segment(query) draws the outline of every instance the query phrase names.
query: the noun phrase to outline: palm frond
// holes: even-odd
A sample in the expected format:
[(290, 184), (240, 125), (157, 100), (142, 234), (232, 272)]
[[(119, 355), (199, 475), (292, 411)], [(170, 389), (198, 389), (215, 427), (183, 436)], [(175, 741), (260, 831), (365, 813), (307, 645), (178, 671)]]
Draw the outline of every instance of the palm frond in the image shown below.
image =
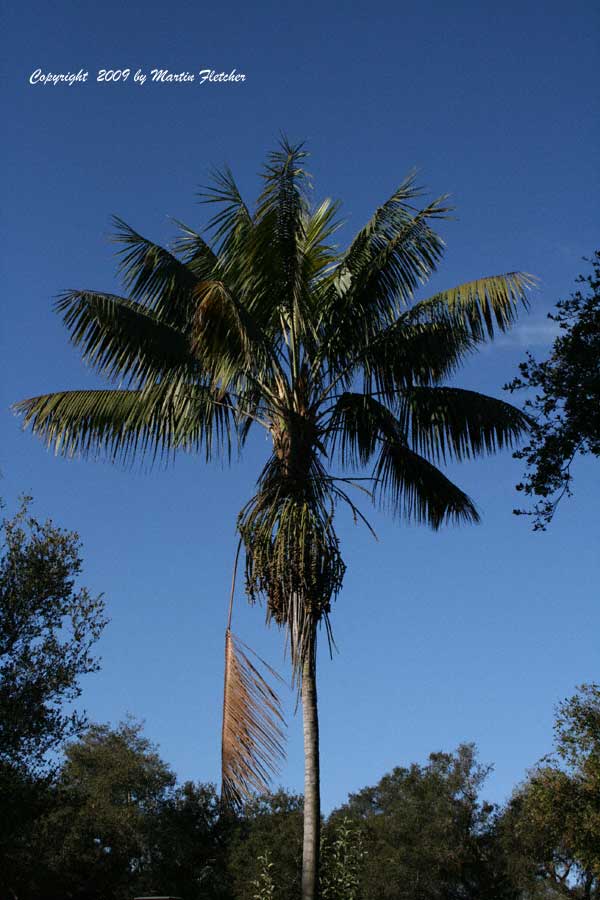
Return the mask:
[[(254, 793), (262, 793), (267, 790), (271, 777), (278, 772), (278, 763), (285, 758), (283, 726), (284, 722), (279, 698), (258, 669), (258, 664), (273, 678), (281, 682), (280, 676), (227, 628), (225, 642), (225, 673), (222, 736), (222, 801), (228, 805), (238, 807)], [(252, 662), (248, 653), (254, 655), (257, 665)]]
[(401, 318), (368, 342), (364, 350), (358, 353), (353, 370), (362, 370), (365, 392), (369, 394), (377, 392), (393, 404), (398, 391), (414, 384), (435, 385), (453, 375), (467, 357), (474, 351), (476, 344), (469, 331), (459, 323), (441, 319), (433, 322), (408, 324)]
[(407, 214), (417, 211), (411, 201), (423, 195), (423, 189), (416, 185), (416, 172), (412, 171), (404, 180), (394, 192), (375, 212), (369, 221), (357, 234), (340, 260), (340, 269), (346, 269), (351, 273), (358, 272), (370, 263), (373, 253), (387, 242), (391, 234), (396, 233), (398, 223), (405, 223)]
[[(383, 328), (372, 317), (367, 327), (362, 327), (360, 308), (356, 320), (340, 321), (338, 333), (325, 341), (332, 368), (344, 387), (348, 387), (357, 368), (363, 368), (366, 393), (379, 392), (392, 403), (394, 394), (401, 386), (413, 383), (428, 385), (437, 384), (455, 372), (462, 362), (480, 343), (493, 336), (495, 326), (504, 332), (517, 316), (519, 302), (527, 306), (526, 292), (536, 281), (530, 276), (519, 272), (479, 279), (421, 301), (398, 315)], [(343, 353), (337, 350), (338, 341)]]
[(201, 280), (214, 276), (219, 266), (219, 258), (200, 234), (193, 229), (178, 220), (174, 220), (180, 231), (179, 235), (172, 244), (172, 248), (175, 254), (182, 259), (185, 265), (197, 278)]
[(426, 281), (435, 269), (443, 251), (444, 243), (430, 226), (429, 221), (446, 214), (445, 197), (440, 197), (423, 209), (414, 211), (399, 199), (390, 200), (390, 209), (383, 209), (357, 238), (346, 255), (342, 256), (340, 263), (325, 279), (325, 310), (323, 336), (330, 360), (335, 360), (337, 368), (347, 354), (365, 347), (384, 329), (396, 321), (402, 310), (412, 299), (417, 288)]
[(342, 224), (336, 217), (340, 208), (340, 203), (326, 199), (307, 216), (304, 227), (304, 239), (300, 249), (303, 261), (303, 277), (308, 285), (333, 266), (337, 260), (337, 255), (333, 247), (329, 244), (329, 240)]
[(120, 259), (118, 268), (131, 299), (141, 302), (155, 311), (158, 316), (170, 324), (185, 326), (190, 309), (194, 301), (194, 291), (198, 283), (198, 279), (192, 270), (183, 262), (163, 247), (143, 237), (120, 218), (112, 217), (116, 230), (112, 239), (122, 247), (118, 252)]
[(230, 170), (226, 167), (212, 172), (213, 184), (203, 187), (199, 196), (202, 203), (219, 205), (219, 211), (208, 221), (208, 230), (213, 232), (213, 238), (218, 250), (219, 265), (210, 280), (220, 281), (226, 288), (230, 296), (235, 298), (239, 308), (243, 308), (263, 333), (269, 337), (272, 348), (276, 353), (282, 337), (278, 332), (280, 320), (277, 310), (278, 303), (281, 299), (276, 286), (281, 281), (274, 248), (277, 239), (274, 225), (275, 217), (259, 219), (251, 216)]
[(293, 145), (282, 137), (279, 149), (271, 153), (263, 174), (265, 185), (259, 198), (256, 218), (257, 224), (257, 255), (263, 267), (268, 264), (272, 279), (271, 290), (277, 298), (280, 310), (287, 312), (294, 340), (306, 331), (308, 323), (304, 306), (305, 286), (302, 279), (303, 256), (302, 247), (305, 241), (305, 229), (309, 214), (308, 195), (310, 188), (310, 177), (302, 166), (303, 161), (308, 155), (301, 144)]
[(448, 314), (458, 323), (469, 330), (475, 340), (479, 342), (493, 337), (496, 328), (504, 333), (515, 321), (520, 304), (527, 308), (527, 291), (536, 284), (536, 279), (527, 273), (512, 272), (505, 274), (480, 278), (439, 293), (418, 303), (411, 309), (410, 314), (412, 318), (443, 316)]
[(134, 301), (110, 294), (80, 290), (63, 292), (56, 304), (56, 310), (61, 313), (73, 344), (80, 348), (83, 360), (101, 374), (112, 380), (118, 380), (129, 386), (141, 386), (165, 377), (197, 377), (200, 373), (198, 363), (192, 357), (188, 340), (181, 331), (161, 320), (153, 311)]
[(211, 373), (213, 383), (222, 386), (265, 380), (270, 381), (282, 375), (277, 355), (277, 349), (262, 331), (254, 316), (249, 313), (223, 281), (212, 280), (202, 282), (197, 289), (197, 307), (191, 323), (191, 348), (203, 369)]
[(212, 184), (202, 187), (197, 195), (202, 204), (218, 204), (220, 208), (209, 221), (207, 228), (212, 231), (215, 244), (219, 247), (219, 256), (232, 247), (235, 241), (241, 233), (246, 233), (253, 227), (253, 219), (243, 199), (231, 170), (227, 166), (220, 170), (215, 168), (211, 173)]
[(382, 506), (389, 508), (391, 512), (418, 524), (426, 524), (436, 530), (445, 522), (479, 522), (479, 516), (471, 499), (430, 462), (413, 451), (400, 440), (386, 441), (382, 445), (374, 471), (376, 482), (375, 492)]
[(169, 458), (176, 450), (193, 451), (204, 450), (207, 459), (222, 450), (230, 454), (232, 413), (229, 408), (227, 395), (217, 395), (207, 387), (193, 386), (172, 388), (166, 383), (144, 390), (92, 390), (57, 392), (21, 401), (13, 406), (14, 412), (23, 415), (23, 428), (28, 428), (58, 455), (104, 458), (125, 464), (146, 456)]
[(471, 500), (438, 469), (409, 446), (404, 422), (376, 398), (362, 394), (347, 392), (338, 399), (330, 419), (326, 436), (333, 450), (338, 450), (343, 465), (349, 467), (365, 466), (374, 456), (373, 483), (373, 495), (383, 506), (387, 505), (396, 514), (418, 523), (427, 523), (436, 530), (445, 520), (478, 522), (478, 515)]
[[(347, 290), (353, 301), (374, 311), (399, 310), (398, 303), (408, 304), (416, 289), (430, 277), (443, 253), (444, 243), (428, 224), (429, 220), (445, 215), (450, 209), (442, 204), (448, 199), (444, 196), (437, 199), (422, 209), (414, 212), (398, 204), (393, 216), (381, 233), (375, 232), (367, 248), (363, 253), (360, 266), (355, 269), (347, 268), (352, 276)], [(343, 278), (344, 267), (343, 262), (340, 272)]]
[(415, 386), (399, 392), (396, 403), (398, 422), (403, 433), (416, 451), (433, 460), (452, 458), (459, 460), (494, 452), (505, 447), (512, 447), (529, 429), (531, 421), (525, 413), (510, 404), (498, 399), (472, 391), (450, 387), (433, 387)]
[(389, 427), (393, 428), (395, 424), (394, 416), (380, 402), (366, 394), (349, 392), (345, 392), (336, 400), (327, 424), (324, 428), (324, 438), (332, 453), (338, 452), (343, 468), (356, 469), (368, 464), (376, 450), (384, 416), (389, 417)]

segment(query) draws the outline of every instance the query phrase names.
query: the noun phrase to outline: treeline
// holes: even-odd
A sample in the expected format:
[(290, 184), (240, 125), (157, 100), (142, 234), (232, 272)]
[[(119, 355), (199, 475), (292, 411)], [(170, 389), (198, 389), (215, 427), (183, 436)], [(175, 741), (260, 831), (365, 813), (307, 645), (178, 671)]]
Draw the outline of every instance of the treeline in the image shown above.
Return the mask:
[[(113, 728), (95, 724), (65, 749), (64, 761), (53, 777), (12, 780), (12, 815), (2, 819), (2, 897), (24, 900), (125, 900), (152, 893), (182, 897), (186, 900), (299, 900), (302, 839), (302, 798), (283, 790), (257, 798), (238, 815), (222, 811), (213, 784), (177, 784), (175, 775), (133, 720)], [(600, 687), (584, 686), (557, 710), (555, 753), (536, 766), (503, 809), (484, 801), (482, 794), (489, 768), (478, 762), (474, 746), (466, 743), (451, 753), (433, 752), (426, 764), (395, 768), (376, 784), (352, 795), (324, 821), (322, 900), (516, 900), (520, 898), (600, 897)]]
[[(87, 724), (83, 716), (68, 712), (81, 691), (80, 678), (98, 668), (93, 648), (106, 623), (102, 599), (77, 586), (82, 564), (78, 535), (32, 517), (27, 499), (15, 516), (2, 522), (0, 569), (0, 900), (127, 900), (140, 895), (172, 895), (188, 900), (299, 900), (302, 845), (302, 798), (282, 790), (256, 799), (237, 814), (222, 809), (214, 785), (181, 783), (133, 719), (115, 727)], [(554, 752), (535, 766), (502, 809), (482, 799), (489, 769), (478, 761), (474, 746), (466, 743), (452, 753), (434, 752), (426, 764), (395, 768), (375, 786), (363, 788), (323, 821), (321, 896), (323, 900), (547, 900), (567, 897), (592, 899), (600, 897), (600, 686), (586, 685), (557, 708)]]

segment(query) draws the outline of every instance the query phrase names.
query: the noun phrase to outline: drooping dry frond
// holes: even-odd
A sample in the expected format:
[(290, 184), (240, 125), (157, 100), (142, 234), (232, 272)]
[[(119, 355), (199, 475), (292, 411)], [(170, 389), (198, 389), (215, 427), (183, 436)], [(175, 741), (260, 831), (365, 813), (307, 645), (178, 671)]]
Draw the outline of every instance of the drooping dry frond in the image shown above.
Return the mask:
[(283, 728), (284, 722), (279, 698), (249, 657), (247, 650), (274, 679), (282, 681), (279, 675), (227, 628), (225, 643), (225, 674), (222, 739), (222, 801), (229, 806), (238, 806), (255, 792), (267, 791), (270, 776), (278, 772), (278, 763), (285, 757)]

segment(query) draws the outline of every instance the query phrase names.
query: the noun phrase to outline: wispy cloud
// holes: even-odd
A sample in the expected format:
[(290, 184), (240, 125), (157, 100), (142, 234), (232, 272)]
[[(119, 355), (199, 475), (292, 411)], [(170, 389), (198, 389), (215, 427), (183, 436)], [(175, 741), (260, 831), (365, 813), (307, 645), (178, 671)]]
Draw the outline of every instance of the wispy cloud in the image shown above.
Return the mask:
[(549, 347), (560, 332), (557, 323), (547, 318), (532, 318), (527, 321), (520, 323), (508, 332), (500, 336), (493, 342), (496, 347), (521, 347), (525, 348), (544, 347)]

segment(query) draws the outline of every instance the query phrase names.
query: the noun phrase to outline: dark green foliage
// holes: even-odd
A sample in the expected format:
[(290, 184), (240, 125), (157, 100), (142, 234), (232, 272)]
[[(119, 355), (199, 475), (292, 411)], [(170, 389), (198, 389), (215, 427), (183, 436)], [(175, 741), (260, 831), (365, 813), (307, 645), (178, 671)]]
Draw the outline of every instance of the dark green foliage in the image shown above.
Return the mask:
[(115, 729), (93, 724), (80, 739), (67, 746), (65, 760), (53, 785), (48, 788), (46, 804), (30, 836), (30, 854), (7, 886), (22, 900), (36, 900), (42, 896), (48, 900), (130, 900), (136, 894), (175, 894), (189, 900), (230, 900), (225, 862), (226, 838), (234, 825), (228, 817), (220, 818), (218, 799), (213, 786), (186, 784), (176, 788), (174, 775), (142, 733), (140, 725), (129, 720)]
[(234, 897), (238, 900), (253, 900), (257, 889), (254, 882), (261, 880), (264, 864), (259, 858), (267, 854), (272, 866), (268, 871), (276, 890), (275, 897), (290, 900), (299, 900), (302, 851), (302, 798), (281, 790), (273, 794), (263, 796), (246, 805), (230, 847), (229, 866), (232, 880)]
[(361, 824), (363, 837), (364, 863), (361, 874), (359, 897), (363, 900), (456, 900), (460, 898), (502, 898), (508, 900), (515, 896), (502, 870), (502, 861), (493, 848), (494, 808), (479, 800), (479, 793), (489, 770), (477, 763), (473, 745), (462, 745), (454, 754), (432, 753), (427, 764), (395, 769), (375, 786), (350, 796), (348, 803), (332, 815), (328, 828), (333, 828), (346, 817)]
[(99, 668), (91, 650), (105, 624), (102, 599), (75, 585), (82, 568), (80, 541), (76, 533), (63, 530), (49, 521), (42, 524), (30, 514), (30, 503), (26, 497), (15, 517), (2, 521), (2, 542), (0, 572), (0, 894), (14, 888), (15, 884), (31, 866), (36, 854), (33, 837), (34, 825), (53, 804), (52, 771), (48, 754), (83, 728), (86, 717), (70, 706), (81, 694), (80, 677)]
[(347, 816), (342, 818), (338, 816), (333, 825), (326, 830), (321, 849), (321, 900), (359, 900), (362, 894), (361, 883), (366, 857), (364, 827), (362, 823), (353, 821)]
[(42, 775), (31, 773), (26, 768), (0, 763), (0, 897), (35, 898), (36, 888), (44, 879), (45, 868), (40, 856), (38, 828), (40, 822), (54, 807), (56, 800), (51, 774)]
[(503, 816), (501, 827), (501, 836), (515, 882), (532, 897), (566, 897), (590, 900), (600, 897), (600, 687), (596, 685), (583, 685), (575, 696), (559, 705), (555, 725), (555, 755), (544, 758), (532, 771), (527, 780), (515, 793)]
[[(148, 824), (150, 869), (144, 880), (144, 892), (150, 888), (162, 894), (169, 893), (188, 900), (231, 900), (229, 885), (231, 880), (227, 868), (227, 853), (236, 825), (235, 818), (222, 812), (218, 796), (213, 785), (186, 782), (168, 795), (161, 803), (156, 814)], [(135, 890), (141, 893), (141, 883)]]
[(107, 726), (93, 725), (78, 742), (69, 744), (56, 788), (58, 793), (56, 807), (39, 825), (39, 835), (49, 872), (47, 881), (74, 898), (130, 898), (136, 880), (144, 876), (148, 863), (147, 823), (157, 814), (161, 804), (173, 789), (175, 777), (143, 736), (139, 724), (125, 723), (113, 731)]
[(81, 728), (84, 722), (82, 714), (65, 712), (64, 705), (76, 699), (81, 694), (80, 677), (98, 669), (91, 650), (106, 623), (101, 598), (92, 598), (85, 588), (76, 589), (75, 584), (82, 567), (78, 534), (57, 528), (50, 520), (42, 524), (29, 514), (29, 503), (26, 499), (16, 516), (2, 522), (2, 556), (0, 562), (0, 762), (32, 771), (42, 768), (47, 753)]
[[(600, 455), (600, 251), (596, 251), (591, 261), (593, 270), (591, 274), (578, 276), (577, 281), (588, 287), (574, 293), (570, 299), (558, 303), (556, 312), (548, 317), (558, 324), (562, 333), (555, 339), (549, 359), (538, 363), (530, 353), (520, 367), (521, 375), (506, 386), (509, 391), (532, 389), (535, 395), (526, 401), (525, 408), (534, 418), (529, 444), (513, 454), (516, 458), (525, 460), (528, 467), (524, 481), (517, 488), (537, 501), (533, 511), (535, 530), (544, 530), (551, 520), (562, 497), (571, 494), (571, 465), (577, 456), (583, 454)], [(527, 510), (516, 510), (517, 514), (524, 514)]]
[[(589, 685), (559, 707), (556, 724), (556, 755), (543, 760), (502, 812), (480, 799), (489, 769), (478, 763), (473, 745), (462, 745), (453, 753), (433, 753), (426, 764), (394, 769), (375, 786), (358, 791), (323, 823), (321, 900), (559, 900), (597, 900), (600, 860), (600, 687)], [(253, 799), (238, 817), (223, 809), (212, 785), (175, 784), (174, 776), (134, 721), (113, 728), (95, 725), (69, 747), (55, 783), (28, 785), (37, 806), (37, 820), (13, 861), (12, 878), (1, 883), (2, 895), (27, 900), (129, 900), (137, 895), (173, 895), (188, 900), (299, 900), (302, 851), (303, 798), (283, 791)]]

